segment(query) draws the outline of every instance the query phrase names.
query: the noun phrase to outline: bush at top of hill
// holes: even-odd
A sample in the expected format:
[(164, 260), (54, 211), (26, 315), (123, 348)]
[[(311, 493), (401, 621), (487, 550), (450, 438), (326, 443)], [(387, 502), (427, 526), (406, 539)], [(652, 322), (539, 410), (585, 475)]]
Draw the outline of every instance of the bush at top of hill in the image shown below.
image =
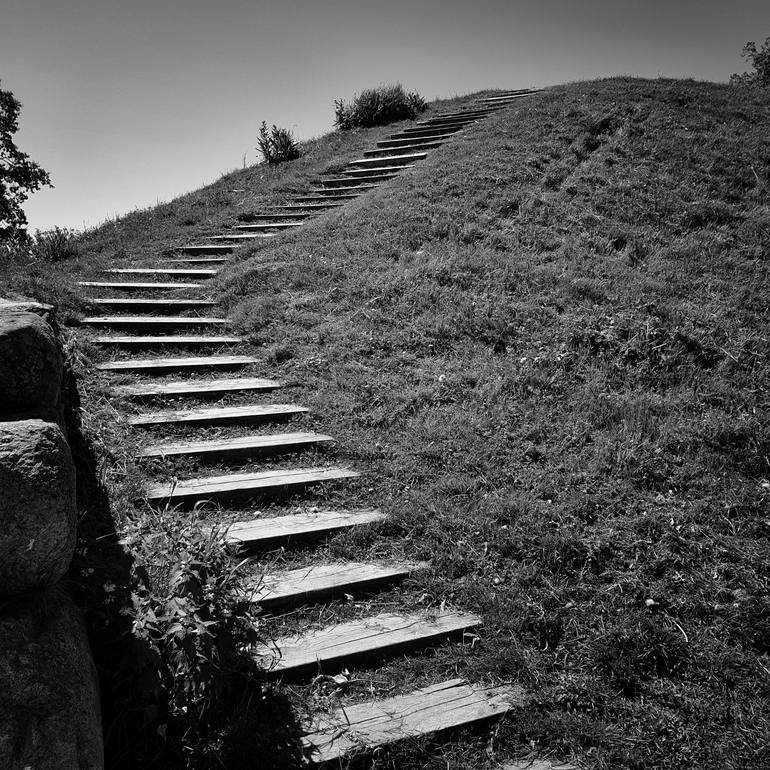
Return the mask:
[(770, 87), (770, 37), (768, 36), (758, 50), (756, 43), (751, 41), (747, 43), (742, 50), (742, 57), (752, 65), (754, 71), (741, 74), (734, 73), (730, 79), (731, 84), (766, 87)]
[(384, 125), (401, 120), (414, 119), (427, 108), (426, 100), (416, 92), (406, 92), (401, 83), (365, 90), (355, 96), (349, 105), (342, 100), (335, 100), (335, 124), (339, 129), (363, 128)]

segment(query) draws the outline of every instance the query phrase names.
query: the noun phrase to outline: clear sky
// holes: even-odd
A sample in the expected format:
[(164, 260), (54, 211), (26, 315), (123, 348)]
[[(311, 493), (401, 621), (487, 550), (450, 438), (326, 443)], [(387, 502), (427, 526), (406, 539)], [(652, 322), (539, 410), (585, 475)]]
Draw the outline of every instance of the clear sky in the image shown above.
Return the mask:
[(107, 218), (174, 198), (256, 158), (255, 133), (261, 120), (292, 128), (299, 138), (318, 136), (332, 128), (333, 100), (371, 86), (398, 81), (430, 98), (457, 95), (484, 88), (536, 86), (611, 75), (670, 76), (722, 81), (744, 67), (739, 53), (745, 42), (770, 36), (770, 0), (273, 0), (0, 0), (0, 79), (23, 103), (18, 145), (49, 171), (56, 188), (35, 193), (25, 206), (32, 228), (93, 226)]

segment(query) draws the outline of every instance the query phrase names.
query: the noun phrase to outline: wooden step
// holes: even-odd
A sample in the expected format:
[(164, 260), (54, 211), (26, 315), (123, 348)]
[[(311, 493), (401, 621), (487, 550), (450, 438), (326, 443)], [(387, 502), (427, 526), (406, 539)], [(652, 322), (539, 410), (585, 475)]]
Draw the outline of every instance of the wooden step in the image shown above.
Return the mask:
[(283, 434), (242, 436), (234, 438), (206, 441), (173, 442), (154, 445), (141, 449), (136, 456), (143, 458), (170, 458), (186, 456), (195, 456), (209, 461), (234, 457), (266, 455), (284, 452), (298, 451), (333, 440), (331, 436), (313, 433), (287, 433)]
[(165, 335), (119, 336), (100, 336), (90, 339), (95, 344), (107, 347), (116, 347), (137, 349), (141, 348), (164, 347), (182, 348), (197, 347), (207, 347), (240, 344), (244, 342), (244, 338), (238, 336), (190, 335)]
[(296, 221), (281, 221), (279, 222), (270, 222), (246, 224), (234, 225), (231, 229), (241, 232), (241, 231), (250, 232), (263, 232), (269, 230), (284, 230), (299, 227), (304, 223)]
[(149, 502), (159, 504), (164, 503), (172, 505), (193, 504), (197, 502), (240, 499), (244, 500), (261, 498), (295, 491), (317, 483), (355, 478), (358, 474), (347, 469), (330, 467), (332, 468), (308, 468), (277, 471), (268, 471), (197, 478), (149, 487), (144, 495)]
[(329, 187), (338, 189), (345, 188), (355, 188), (365, 183), (372, 184), (389, 180), (398, 174), (399, 170), (395, 169), (387, 173), (372, 174), (365, 180), (350, 177), (330, 178), (322, 178), (318, 182), (325, 187)]
[(524, 98), (530, 94), (523, 93), (521, 94), (514, 95), (495, 97), (491, 97), (482, 99), (481, 102), (485, 104), (498, 104), (512, 102)]
[(174, 258), (170, 257), (163, 257), (162, 261), (169, 264), (211, 265), (214, 266), (226, 265), (232, 259), (224, 256), (220, 257), (197, 257), (191, 256), (189, 257), (178, 257)]
[(113, 268), (102, 271), (110, 274), (159, 276), (163, 275), (184, 277), (191, 278), (205, 278), (215, 276), (219, 271), (212, 268)]
[(261, 576), (252, 600), (266, 610), (325, 600), (348, 593), (356, 597), (379, 590), (385, 586), (405, 579), (418, 569), (424, 568), (425, 564), (377, 564), (354, 562), (347, 562), (312, 566)]
[(223, 245), (201, 244), (197, 244), (195, 245), (189, 245), (178, 249), (179, 253), (185, 254), (193, 256), (231, 254), (236, 247)]
[(313, 540), (318, 540), (341, 531), (384, 521), (386, 516), (379, 510), (360, 510), (356, 511), (319, 511), (303, 512), (275, 517), (267, 517), (234, 523), (227, 529), (226, 538), (230, 544), (252, 549), (269, 550), (281, 546), (297, 545)]
[(139, 414), (128, 418), (127, 422), (132, 425), (144, 427), (149, 426), (174, 424), (179, 425), (186, 424), (213, 425), (225, 423), (232, 424), (250, 424), (287, 418), (308, 412), (307, 408), (290, 404), (247, 404), (249, 405), (218, 407), (209, 407), (181, 410), (164, 410)]
[(274, 640), (281, 657), (270, 659), (267, 650), (258, 655), (273, 674), (297, 676), (311, 675), (320, 672), (329, 673), (364, 659), (374, 660), (410, 649), (426, 648), (452, 638), (462, 637), (465, 631), (480, 625), (480, 618), (474, 614), (447, 610), (440, 610), (433, 613), (422, 611), (407, 613), (384, 613), (358, 620), (341, 623), (300, 635)]
[(359, 187), (338, 189), (336, 188), (316, 188), (311, 195), (295, 197), (295, 200), (305, 200), (309, 201), (328, 200), (334, 201), (355, 199), (365, 192), (366, 192), (379, 186), (375, 184), (367, 184), (362, 182)]
[(281, 383), (271, 380), (256, 378), (236, 378), (232, 379), (167, 381), (152, 381), (134, 385), (115, 386), (112, 390), (113, 394), (120, 397), (143, 398), (166, 397), (184, 397), (188, 396), (203, 397), (211, 397), (234, 393), (270, 391), (281, 387)]
[(89, 281), (80, 281), (75, 284), (87, 288), (101, 288), (126, 291), (164, 291), (204, 289), (203, 284), (197, 283), (191, 283), (143, 282), (111, 282)]
[(313, 212), (320, 211), (324, 211), (330, 209), (343, 207), (344, 203), (324, 202), (318, 202), (314, 203), (297, 205), (289, 204), (277, 207), (277, 208), (289, 211), (295, 211), (300, 212), (304, 210), (308, 210)]
[(145, 372), (156, 374), (167, 372), (175, 372), (194, 371), (214, 369), (232, 369), (260, 363), (260, 359), (244, 355), (231, 355), (227, 356), (213, 356), (162, 358), (135, 359), (112, 361), (95, 365), (96, 370), (111, 372)]
[(371, 159), (378, 160), (385, 157), (389, 153), (396, 151), (409, 150), (421, 150), (419, 151), (434, 149), (439, 147), (444, 143), (440, 141), (433, 141), (429, 142), (420, 142), (412, 144), (405, 144), (397, 146), (378, 148), (364, 151), (364, 156)]
[(503, 107), (495, 105), (491, 105), (486, 107), (459, 111), (448, 113), (440, 113), (435, 115), (433, 119), (464, 118), (469, 117), (482, 118), (486, 117), (499, 111)]
[(225, 318), (197, 316), (136, 316), (127, 315), (123, 316), (104, 316), (83, 318), (80, 323), (84, 325), (98, 327), (106, 327), (118, 329), (150, 329), (154, 330), (188, 328), (207, 326), (220, 327), (225, 326), (230, 322)]
[(471, 116), (464, 117), (444, 118), (434, 118), (423, 121), (419, 121), (414, 124), (413, 128), (425, 128), (448, 127), (461, 127), (476, 122), (482, 118)]
[(430, 136), (438, 136), (447, 137), (463, 130), (464, 126), (433, 127), (427, 126), (413, 128), (408, 128), (398, 133), (390, 135), (390, 139)]
[[(353, 200), (359, 197), (365, 189), (371, 189), (376, 186), (372, 186), (357, 188), (355, 192), (350, 192), (343, 190), (338, 191), (333, 189), (321, 190), (317, 193), (301, 196), (295, 196), (292, 200), (313, 204), (322, 203), (328, 201), (333, 203), (340, 200), (346, 201)], [(334, 205), (343, 205), (338, 203)]]
[(371, 751), (378, 747), (471, 725), (501, 717), (513, 708), (522, 706), (525, 701), (521, 687), (517, 685), (487, 686), (471, 685), (460, 678), (431, 685), (408, 694), (355, 705), (347, 705), (331, 713), (320, 712), (305, 728), (302, 742), (309, 755), (310, 763), (317, 764), (336, 761), (347, 755)]
[(220, 241), (245, 241), (260, 238), (271, 238), (276, 236), (277, 232), (258, 232), (240, 233), (234, 232), (230, 233), (226, 232), (223, 234), (211, 237), (211, 240)]
[(88, 298), (89, 303), (114, 310), (135, 311), (142, 311), (156, 313), (174, 313), (184, 310), (192, 310), (208, 308), (216, 304), (213, 300), (197, 299), (164, 298), (159, 299), (140, 297), (130, 298)]
[[(247, 224), (254, 222), (271, 221), (281, 221), (296, 222), (296, 220), (305, 219), (314, 215), (309, 211), (301, 211), (302, 207), (292, 207), (296, 209), (296, 213), (281, 212), (271, 213), (262, 213), (244, 214), (239, 216), (239, 222)], [(278, 207), (282, 209), (287, 207)]]
[(385, 173), (391, 176), (394, 176), (402, 170), (413, 168), (414, 164), (409, 164), (404, 166), (400, 166), (395, 169), (392, 167), (387, 166), (370, 168), (355, 168), (345, 169), (340, 172), (343, 174), (348, 175), (357, 179), (365, 179), (371, 176), (375, 176), (379, 174)]
[(409, 164), (427, 158), (427, 153), (423, 152), (388, 155), (375, 158), (366, 157), (350, 161), (349, 165), (362, 166), (375, 166), (378, 164), (390, 166), (400, 166)]
[(392, 147), (408, 143), (415, 143), (437, 141), (445, 141), (447, 137), (444, 135), (438, 134), (440, 135), (430, 135), (415, 137), (399, 137), (378, 141), (376, 144), (377, 147)]
[(517, 89), (502, 89), (486, 98), (495, 98), (503, 96), (506, 96), (535, 93), (544, 90), (541, 88), (519, 88)]

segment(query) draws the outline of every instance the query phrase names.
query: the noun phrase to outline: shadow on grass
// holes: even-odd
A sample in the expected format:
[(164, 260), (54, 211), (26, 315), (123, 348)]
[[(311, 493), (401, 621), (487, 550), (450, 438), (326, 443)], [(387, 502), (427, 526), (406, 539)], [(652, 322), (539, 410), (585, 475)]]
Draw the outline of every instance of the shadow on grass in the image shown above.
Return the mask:
[(115, 525), (115, 514), (101, 476), (100, 460), (80, 421), (80, 399), (74, 374), (67, 372), (65, 421), (77, 473), (77, 491), (80, 516), (78, 549), (69, 575), (73, 596), (84, 612), (100, 684), (106, 767), (116, 770), (141, 768), (251, 768), (255, 766), (285, 770), (303, 765), (299, 729), (287, 698), (265, 683), (264, 672), (245, 655), (231, 664), (220, 682), (205, 684), (217, 687), (217, 701), (203, 733), (209, 739), (204, 748), (190, 751), (190, 723), (173, 716), (158, 668), (157, 649), (134, 633), (132, 609), (135, 568), (130, 551), (123, 545)]

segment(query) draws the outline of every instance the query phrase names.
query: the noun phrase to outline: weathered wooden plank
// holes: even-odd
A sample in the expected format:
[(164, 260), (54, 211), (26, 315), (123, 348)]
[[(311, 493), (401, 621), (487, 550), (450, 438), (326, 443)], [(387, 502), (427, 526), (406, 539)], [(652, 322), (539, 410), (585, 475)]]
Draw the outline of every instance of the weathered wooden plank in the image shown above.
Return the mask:
[(340, 531), (383, 521), (386, 517), (380, 510), (359, 510), (357, 511), (321, 511), (305, 512), (275, 517), (268, 517), (235, 523), (228, 529), (226, 537), (230, 543), (244, 547), (268, 550), (280, 546), (316, 540)]
[(277, 207), (277, 208), (289, 211), (295, 211), (299, 212), (306, 210), (313, 212), (322, 211), (329, 209), (342, 207), (340, 206), (345, 205), (341, 203), (325, 202), (318, 202), (314, 203), (308, 203), (299, 205), (289, 204)]
[(340, 173), (351, 176), (355, 178), (366, 178), (370, 175), (385, 172), (389, 174), (394, 175), (402, 170), (413, 168), (415, 164), (407, 164), (407, 165), (395, 167), (389, 167), (357, 168), (343, 169)]
[(307, 727), (302, 742), (310, 754), (311, 761), (317, 764), (336, 760), (348, 754), (366, 751), (406, 739), (428, 735), (501, 717), (512, 708), (524, 704), (524, 694), (518, 685), (488, 686), (471, 685), (459, 678), (426, 687), (412, 693), (372, 702), (346, 706), (330, 714), (321, 714)]
[(110, 274), (131, 275), (163, 275), (180, 276), (193, 278), (204, 277), (211, 277), (217, 274), (218, 270), (211, 268), (113, 268), (103, 271)]
[[(428, 143), (421, 142), (413, 144), (403, 145), (396, 147), (375, 148), (371, 150), (367, 150), (363, 153), (366, 158), (376, 161), (384, 157), (384, 154), (392, 151), (413, 149), (418, 150), (428, 150), (437, 148), (441, 146), (442, 142), (433, 141)], [(396, 176), (393, 173), (391, 177)]]
[(234, 246), (205, 244), (196, 244), (179, 248), (177, 252), (190, 255), (205, 255), (228, 254), (232, 253), (234, 250)]
[(230, 258), (223, 256), (219, 257), (215, 256), (210, 257), (204, 256), (199, 257), (191, 256), (185, 257), (163, 257), (162, 262), (169, 264), (211, 265), (224, 265), (231, 261)]
[(276, 381), (258, 378), (236, 378), (232, 379), (202, 380), (189, 380), (168, 382), (162, 381), (143, 382), (137, 385), (114, 386), (113, 393), (118, 396), (139, 398), (186, 396), (212, 396), (230, 393), (253, 391), (269, 391), (281, 387), (281, 383)]
[(191, 424), (250, 423), (289, 417), (308, 412), (307, 408), (291, 404), (251, 404), (242, 406), (214, 407), (183, 410), (163, 410), (145, 413), (128, 418), (129, 424), (136, 426), (146, 426), (166, 424)]
[(278, 233), (272, 232), (252, 232), (250, 233), (228, 233), (221, 235), (212, 236), (210, 240), (222, 241), (227, 240), (229, 241), (250, 240), (258, 238), (273, 238)]
[(439, 134), (437, 135), (431, 135), (429, 134), (424, 136), (412, 137), (409, 136), (397, 137), (379, 141), (376, 143), (378, 147), (395, 147), (403, 144), (408, 145), (408, 144), (425, 143), (433, 141), (444, 141), (447, 139), (446, 135)]
[(350, 161), (349, 165), (362, 166), (376, 165), (378, 163), (385, 165), (397, 167), (425, 159), (428, 153), (422, 152), (415, 153), (387, 155), (374, 158), (368, 157), (361, 158)]
[(478, 117), (483, 118), (500, 110), (501, 108), (496, 105), (491, 105), (481, 108), (463, 110), (450, 113), (438, 113), (432, 117), (436, 119), (458, 118), (471, 117)]
[(173, 484), (166, 484), (149, 487), (144, 495), (148, 501), (157, 503), (166, 502), (174, 505), (194, 503), (200, 501), (242, 498), (247, 499), (266, 496), (306, 487), (313, 484), (357, 477), (358, 473), (340, 468), (308, 468), (280, 471), (268, 471), (252, 473), (243, 473), (190, 479)]
[[(322, 203), (326, 201), (332, 202), (341, 200), (346, 201), (353, 200), (359, 197), (364, 187), (356, 188), (355, 192), (328, 190), (319, 191), (319, 193), (292, 197), (291, 199), (304, 205), (305, 204)], [(334, 205), (344, 205), (335, 203)], [(365, 189), (371, 189), (371, 186)]]
[(80, 281), (75, 284), (87, 288), (106, 288), (118, 290), (129, 291), (153, 290), (160, 291), (188, 289), (202, 289), (205, 285), (198, 283), (168, 282), (120, 282), (98, 281)]
[(242, 223), (247, 224), (257, 222), (267, 222), (280, 221), (293, 222), (313, 216), (313, 212), (306, 209), (304, 211), (300, 210), (305, 207), (294, 207), (296, 213), (283, 211), (281, 210), (293, 207), (278, 206), (276, 212), (242, 214), (238, 216)]
[(439, 127), (424, 126), (420, 127), (408, 128), (400, 132), (390, 135), (391, 140), (402, 137), (407, 138), (414, 136), (423, 136), (438, 135), (446, 137), (459, 132), (463, 129), (463, 126), (453, 126)]
[(84, 325), (98, 327), (107, 327), (119, 329), (156, 329), (191, 328), (203, 326), (211, 326), (218, 327), (225, 326), (230, 322), (225, 318), (200, 316), (181, 316), (122, 315), (118, 316), (103, 316), (83, 318), (80, 323)]
[(316, 602), (346, 593), (358, 595), (371, 592), (391, 583), (397, 582), (406, 578), (425, 565), (404, 563), (386, 565), (354, 562), (318, 565), (264, 575), (253, 596), (253, 600), (265, 609), (272, 609), (311, 602)]
[(186, 335), (171, 335), (153, 336), (147, 335), (145, 336), (99, 336), (90, 340), (95, 344), (104, 346), (117, 347), (145, 348), (150, 347), (207, 347), (223, 345), (235, 345), (244, 342), (244, 338), (238, 336)]
[(128, 311), (141, 311), (161, 313), (171, 313), (183, 310), (190, 310), (201, 309), (213, 306), (216, 302), (204, 299), (131, 297), (125, 298), (89, 298), (87, 302), (106, 308)]
[(259, 232), (271, 230), (281, 230), (299, 227), (304, 223), (293, 221), (275, 221), (273, 222), (258, 222), (246, 224), (242, 224), (233, 226), (234, 230), (245, 232)]
[(233, 356), (214, 356), (192, 357), (133, 359), (107, 362), (96, 365), (96, 369), (103, 371), (126, 372), (148, 372), (157, 373), (173, 371), (187, 371), (209, 369), (230, 369), (260, 363), (260, 359), (243, 355)]
[(418, 647), (425, 648), (450, 638), (462, 637), (465, 631), (481, 624), (480, 617), (470, 613), (441, 610), (434, 613), (423, 611), (402, 614), (385, 613), (355, 621), (351, 621), (274, 641), (280, 655), (271, 657), (267, 649), (257, 653), (274, 674), (300, 676), (322, 670), (328, 672), (364, 658), (377, 658)]
[(206, 441), (172, 442), (152, 445), (142, 449), (137, 453), (139, 458), (168, 458), (184, 456), (196, 456), (205, 460), (219, 459), (236, 456), (250, 456), (297, 450), (333, 440), (330, 435), (302, 432), (270, 435), (258, 435)]

